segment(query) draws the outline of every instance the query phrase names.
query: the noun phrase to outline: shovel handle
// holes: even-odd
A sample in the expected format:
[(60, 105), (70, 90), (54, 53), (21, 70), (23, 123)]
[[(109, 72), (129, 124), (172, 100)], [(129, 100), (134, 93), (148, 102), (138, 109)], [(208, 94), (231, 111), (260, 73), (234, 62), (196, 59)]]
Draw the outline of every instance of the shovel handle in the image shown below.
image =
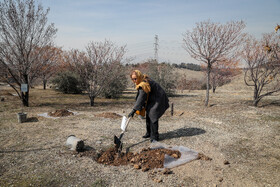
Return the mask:
[(126, 122), (125, 129), (123, 132), (125, 132), (129, 123), (131, 119), (131, 117), (129, 117)]

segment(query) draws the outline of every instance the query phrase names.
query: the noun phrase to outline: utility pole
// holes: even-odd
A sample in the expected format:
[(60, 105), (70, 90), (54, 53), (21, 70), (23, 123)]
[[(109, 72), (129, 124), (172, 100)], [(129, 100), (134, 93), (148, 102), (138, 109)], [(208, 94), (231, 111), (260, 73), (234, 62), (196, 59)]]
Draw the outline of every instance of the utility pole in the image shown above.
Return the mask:
[(155, 53), (154, 56), (155, 61), (158, 63), (158, 35), (155, 35), (155, 39), (154, 48)]

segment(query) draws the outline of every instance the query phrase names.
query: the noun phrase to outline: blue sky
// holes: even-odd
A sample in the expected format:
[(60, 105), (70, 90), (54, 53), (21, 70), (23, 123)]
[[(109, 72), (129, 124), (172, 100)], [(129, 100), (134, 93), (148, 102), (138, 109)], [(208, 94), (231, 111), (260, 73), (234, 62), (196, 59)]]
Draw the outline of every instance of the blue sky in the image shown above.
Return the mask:
[(50, 7), (50, 12), (48, 16), (49, 22), (54, 23), (58, 31), (55, 41), (57, 45), (62, 47), (66, 50), (73, 48), (83, 50), (88, 43), (92, 41), (103, 41), (107, 38), (119, 46), (126, 45), (128, 50), (127, 57), (135, 57), (134, 62), (139, 62), (150, 58), (154, 58), (154, 51), (155, 35), (158, 35), (158, 57), (160, 62), (164, 61), (172, 63), (198, 63), (191, 59), (182, 46), (183, 33), (194, 28), (197, 22), (205, 21), (209, 19), (214, 22), (225, 23), (229, 21), (238, 21), (243, 20), (247, 25), (244, 31), (249, 33), (258, 38), (261, 38), (262, 33), (273, 32), (276, 25), (280, 23), (280, 0), (79, 0), (38, 0), (45, 8)]

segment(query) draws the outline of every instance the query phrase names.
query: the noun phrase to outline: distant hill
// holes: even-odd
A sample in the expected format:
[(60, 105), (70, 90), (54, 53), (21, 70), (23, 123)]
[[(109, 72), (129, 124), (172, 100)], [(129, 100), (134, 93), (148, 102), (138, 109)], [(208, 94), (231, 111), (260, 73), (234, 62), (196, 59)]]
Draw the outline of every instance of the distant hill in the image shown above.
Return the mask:
[(242, 72), (242, 73), (234, 77), (233, 78), (231, 82), (222, 86), (219, 88), (217, 89), (221, 89), (224, 90), (237, 92), (242, 91), (246, 92), (249, 91), (249, 92), (252, 91), (252, 96), (253, 94), (253, 88), (246, 85), (244, 81), (244, 72)]
[(178, 68), (174, 68), (174, 70), (179, 77), (179, 79), (181, 75), (182, 76), (186, 75), (186, 79), (189, 80), (195, 79), (199, 81), (201, 81), (205, 80), (205, 77), (204, 72), (200, 71), (195, 71), (187, 69)]

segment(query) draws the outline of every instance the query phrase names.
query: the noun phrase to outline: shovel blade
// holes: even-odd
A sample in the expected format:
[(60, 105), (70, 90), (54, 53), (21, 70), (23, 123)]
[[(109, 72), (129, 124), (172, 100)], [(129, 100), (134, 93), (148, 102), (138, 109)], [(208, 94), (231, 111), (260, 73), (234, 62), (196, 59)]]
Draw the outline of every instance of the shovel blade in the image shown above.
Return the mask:
[(118, 148), (119, 148), (121, 144), (121, 140), (116, 136), (114, 136), (114, 143), (117, 149)]

